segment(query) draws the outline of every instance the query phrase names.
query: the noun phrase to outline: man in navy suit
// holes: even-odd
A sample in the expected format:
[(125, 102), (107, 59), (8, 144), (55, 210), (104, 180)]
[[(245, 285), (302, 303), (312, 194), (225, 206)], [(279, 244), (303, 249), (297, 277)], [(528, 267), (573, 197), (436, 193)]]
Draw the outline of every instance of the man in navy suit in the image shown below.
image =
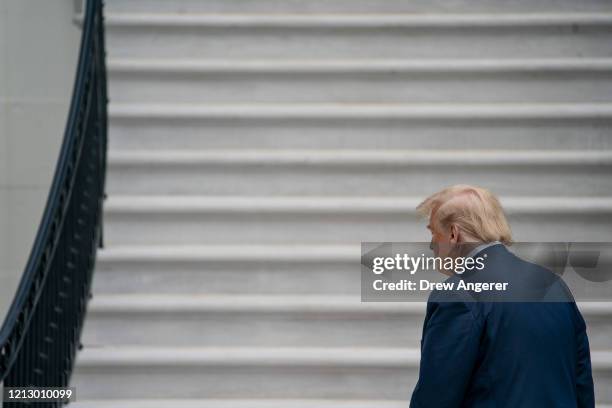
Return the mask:
[(438, 257), (483, 258), (485, 267), (480, 270), (473, 268), (461, 274), (450, 271), (441, 271), (450, 276), (446, 282), (481, 283), (508, 283), (506, 291), (482, 292), (453, 290), (432, 292), (428, 301), (422, 336), (419, 378), (411, 399), (410, 408), (492, 407), (531, 408), (595, 407), (589, 347), (585, 323), (566, 285), (551, 271), (517, 257), (505, 247), (512, 242), (509, 227), (498, 199), (487, 190), (474, 186), (456, 185), (432, 195), (417, 207), (420, 213), (428, 217), (432, 238), (432, 248)]

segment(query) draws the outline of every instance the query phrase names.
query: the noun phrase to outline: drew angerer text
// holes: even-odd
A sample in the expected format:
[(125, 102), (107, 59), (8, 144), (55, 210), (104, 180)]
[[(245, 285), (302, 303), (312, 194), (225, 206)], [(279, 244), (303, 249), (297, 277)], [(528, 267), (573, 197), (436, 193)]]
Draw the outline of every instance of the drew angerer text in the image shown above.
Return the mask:
[(373, 283), (374, 290), (379, 291), (395, 291), (440, 290), (445, 291), (462, 290), (478, 292), (489, 291), (507, 291), (508, 282), (503, 283), (499, 282), (494, 283), (478, 282), (465, 282), (464, 280), (460, 280), (457, 282), (432, 282), (422, 279), (418, 281), (406, 280), (395, 281), (397, 282), (385, 282), (382, 280), (375, 280)]

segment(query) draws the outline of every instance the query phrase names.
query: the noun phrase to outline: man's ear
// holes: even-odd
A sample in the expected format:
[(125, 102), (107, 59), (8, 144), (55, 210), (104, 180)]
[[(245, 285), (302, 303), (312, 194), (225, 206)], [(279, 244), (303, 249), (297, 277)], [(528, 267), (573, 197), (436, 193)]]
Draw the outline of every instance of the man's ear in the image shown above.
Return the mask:
[(455, 243), (457, 243), (459, 240), (459, 230), (456, 224), (451, 224), (449, 230), (450, 234), (449, 238), (450, 242)]

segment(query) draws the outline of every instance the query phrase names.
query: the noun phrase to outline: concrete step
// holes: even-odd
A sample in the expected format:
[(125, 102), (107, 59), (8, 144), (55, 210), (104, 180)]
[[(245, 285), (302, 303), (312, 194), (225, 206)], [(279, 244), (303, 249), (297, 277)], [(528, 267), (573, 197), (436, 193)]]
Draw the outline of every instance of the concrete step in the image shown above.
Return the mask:
[[(111, 395), (115, 398), (276, 398), (399, 399), (408, 400), (417, 378), (419, 358), (419, 349), (401, 348), (258, 348), (140, 347), (112, 347), (86, 348), (80, 352), (75, 374), (72, 381), (82, 399), (98, 399)], [(612, 351), (595, 351), (591, 354), (595, 375), (599, 384), (612, 384)], [(598, 400), (612, 402), (612, 389), (603, 387), (598, 390)]]
[(278, 61), (270, 60), (237, 62), (229, 60), (155, 60), (121, 59), (109, 61), (111, 101), (122, 103), (238, 103), (449, 103), (509, 103), (516, 102), (589, 103), (610, 101), (612, 92), (612, 60), (603, 58), (590, 60), (575, 59), (559, 60), (455, 60), (427, 61), (400, 60)]
[(548, 12), (523, 14), (328, 14), (309, 15), (297, 14), (231, 14), (139, 13), (109, 13), (106, 17), (106, 37), (110, 56), (137, 58), (229, 58), (233, 59), (266, 58), (286, 59), (295, 58), (438, 58), (586, 58), (608, 57), (612, 56), (612, 45), (609, 40), (612, 23), (612, 13), (562, 13)]
[[(183, 398), (167, 399), (131, 399), (119, 400), (113, 399), (76, 401), (70, 404), (72, 408), (165, 408), (169, 407), (182, 408), (405, 408), (408, 400), (357, 400), (329, 399), (325, 400), (319, 399), (235, 399), (229, 398), (225, 399), (187, 399)], [(612, 408), (599, 405), (598, 408)]]
[[(573, 117), (566, 115), (544, 115), (538, 118), (528, 116), (504, 117), (457, 117), (450, 114), (434, 116), (390, 117), (337, 116), (321, 115), (318, 119), (277, 116), (226, 117), (209, 115), (176, 116), (156, 115), (142, 111), (139, 115), (111, 104), (109, 144), (113, 150), (156, 149), (162, 150), (183, 149), (342, 149), (472, 149), (505, 149), (509, 150), (532, 149), (580, 150), (589, 149), (597, 150), (612, 149), (612, 114), (605, 117)], [(227, 111), (233, 110), (230, 104)]]
[(111, 151), (109, 155), (108, 192), (114, 194), (250, 195), (395, 195), (427, 195), (437, 187), (454, 184), (465, 183), (483, 186), (501, 195), (566, 196), (607, 196), (612, 189), (612, 151), (525, 150), (521, 151), (425, 150), (381, 150), (375, 151), (353, 150), (242, 150), (238, 152), (229, 149), (225, 150), (133, 151)]
[(135, 347), (113, 347), (85, 348), (78, 356), (77, 368), (72, 382), (82, 399), (94, 399), (112, 396), (116, 398), (329, 398), (364, 399), (408, 399), (415, 382), (419, 356), (418, 350), (405, 348), (400, 349), (342, 348), (259, 348)]
[[(425, 310), (425, 302), (361, 302), (360, 296), (334, 295), (246, 295), (200, 294), (194, 291), (177, 295), (95, 295), (90, 304), (82, 341), (87, 346), (125, 346), (252, 347), (419, 347)], [(585, 302), (578, 305), (587, 323), (591, 350), (606, 350), (612, 335), (612, 303), (600, 302)], [(356, 269), (354, 280), (359, 281), (359, 273)]]
[(208, 105), (190, 104), (110, 104), (110, 147), (115, 150), (126, 149), (194, 149), (230, 148), (235, 149), (297, 148), (402, 149), (575, 149), (612, 149), (612, 106), (608, 104), (419, 104), (297, 104), (285, 105), (263, 104), (247, 105), (225, 104)]
[(88, 318), (83, 335), (83, 344), (91, 346), (127, 345), (134, 346), (257, 347), (419, 347), (425, 307), (423, 302), (361, 303), (359, 296), (235, 295), (133, 295), (129, 296), (111, 295), (95, 295), (89, 306)]
[[(105, 247), (97, 256), (96, 273), (94, 277), (94, 291), (96, 295), (137, 295), (143, 293), (154, 293), (162, 295), (179, 295), (196, 293), (202, 295), (236, 294), (269, 295), (307, 295), (360, 296), (360, 243), (350, 245), (297, 245), (275, 244), (267, 245), (257, 244), (235, 245), (156, 245)], [(510, 250), (526, 260), (546, 265), (549, 261), (533, 246), (519, 245), (510, 246)], [(429, 242), (412, 243), (428, 253)], [(580, 287), (577, 281), (567, 281), (573, 287)]]
[[(269, 243), (356, 243), (364, 241), (423, 241), (430, 238), (425, 230), (425, 222), (416, 218), (414, 209), (421, 199), (414, 197), (341, 197), (320, 196), (304, 197), (208, 196), (109, 196), (105, 204), (105, 239), (108, 245), (140, 244)], [(611, 241), (611, 224), (612, 202), (610, 198), (596, 197), (526, 197), (501, 197), (509, 218), (517, 241), (556, 242), (563, 236), (563, 241)], [(434, 190), (443, 186), (431, 186)]]
[(141, 293), (180, 294), (188, 293), (211, 294), (217, 293), (238, 294), (345, 294), (360, 295), (360, 284), (359, 273), (360, 245), (261, 245), (250, 243), (246, 245), (172, 246), (107, 246), (98, 252), (93, 288), (96, 295), (133, 295)]
[(612, 12), (612, 6), (607, 0), (585, 0), (578, 2), (571, 0), (517, 0), (510, 2), (483, 0), (459, 0), (451, 2), (443, 0), (431, 0), (424, 3), (418, 2), (408, 2), (404, 0), (353, 0), (349, 1), (338, 0), (209, 0), (205, 1), (197, 0), (170, 1), (166, 0), (110, 0), (105, 3), (107, 11), (112, 13), (121, 12), (190, 13), (298, 13), (302, 14), (315, 13), (435, 13), (462, 13), (479, 12), (502, 13), (556, 12)]
[(390, 103), (364, 104), (339, 104), (329, 103), (307, 104), (216, 104), (212, 105), (198, 104), (147, 104), (112, 104), (109, 108), (110, 117), (120, 120), (229, 120), (291, 120), (364, 120), (453, 121), (459, 120), (470, 121), (480, 121), (513, 120), (517, 121), (540, 120), (612, 120), (612, 103), (563, 104), (565, 103), (533, 104), (395, 104)]
[[(164, 408), (168, 407), (185, 408), (405, 408), (409, 402), (408, 398), (401, 400), (344, 400), (340, 399), (328, 400), (313, 399), (297, 400), (278, 399), (274, 400), (264, 399), (248, 399), (244, 400), (228, 399), (215, 400), (211, 399), (160, 399), (88, 400), (71, 403), (71, 408)], [(602, 404), (597, 404), (597, 408), (612, 408), (612, 405)]]

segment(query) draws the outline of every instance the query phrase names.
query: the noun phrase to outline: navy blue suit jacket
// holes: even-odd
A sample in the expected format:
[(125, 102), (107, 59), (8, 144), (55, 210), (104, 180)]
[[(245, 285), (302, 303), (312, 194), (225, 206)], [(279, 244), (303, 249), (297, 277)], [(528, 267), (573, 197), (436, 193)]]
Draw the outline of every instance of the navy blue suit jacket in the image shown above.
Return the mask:
[[(495, 301), (487, 294), (462, 291), (433, 291), (428, 301), (421, 342), (421, 357), (419, 379), (412, 395), (410, 408), (492, 407), (525, 408), (589, 408), (595, 406), (589, 347), (585, 323), (567, 287), (554, 273), (533, 263), (527, 262), (511, 253), (504, 245), (498, 244), (484, 249), (477, 256), (487, 255), (484, 269), (450, 277), (446, 282), (509, 282), (508, 291), (503, 294), (495, 293)], [(552, 299), (567, 296), (567, 301), (539, 301), (552, 295)], [(499, 296), (507, 296), (509, 301), (499, 301)], [(513, 301), (520, 298), (530, 301)]]

